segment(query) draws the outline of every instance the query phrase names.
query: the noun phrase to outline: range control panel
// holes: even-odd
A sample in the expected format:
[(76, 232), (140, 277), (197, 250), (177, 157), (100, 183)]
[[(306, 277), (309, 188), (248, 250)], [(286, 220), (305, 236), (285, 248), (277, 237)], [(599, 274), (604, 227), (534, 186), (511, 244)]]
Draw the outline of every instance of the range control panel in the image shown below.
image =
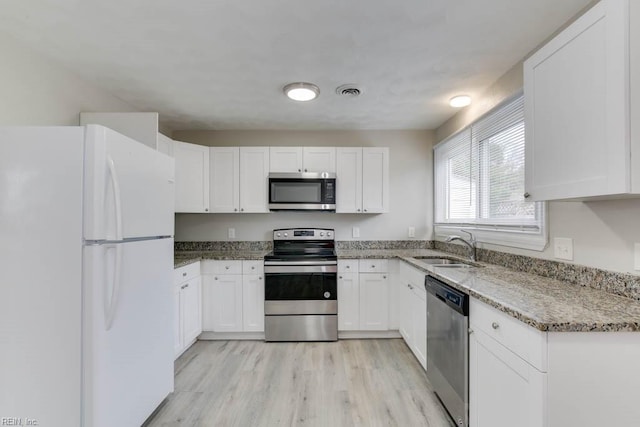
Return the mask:
[(273, 231), (273, 239), (276, 240), (334, 240), (334, 229), (278, 229)]

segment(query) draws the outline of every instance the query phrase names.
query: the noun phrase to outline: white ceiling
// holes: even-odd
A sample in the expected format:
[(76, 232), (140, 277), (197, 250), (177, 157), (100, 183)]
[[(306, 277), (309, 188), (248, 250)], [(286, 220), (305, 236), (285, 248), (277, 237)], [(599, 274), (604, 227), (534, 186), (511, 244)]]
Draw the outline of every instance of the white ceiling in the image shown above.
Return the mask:
[[(475, 97), (591, 0), (157, 0), (2, 0), (0, 29), (47, 55), (141, 110), (160, 112), (163, 123), (174, 129), (434, 129), (457, 112), (447, 105), (449, 97), (463, 92)], [(294, 103), (281, 94), (284, 84), (304, 80), (320, 86), (321, 97), (309, 103)], [(356, 82), (365, 93), (352, 99), (335, 95), (336, 86)]]

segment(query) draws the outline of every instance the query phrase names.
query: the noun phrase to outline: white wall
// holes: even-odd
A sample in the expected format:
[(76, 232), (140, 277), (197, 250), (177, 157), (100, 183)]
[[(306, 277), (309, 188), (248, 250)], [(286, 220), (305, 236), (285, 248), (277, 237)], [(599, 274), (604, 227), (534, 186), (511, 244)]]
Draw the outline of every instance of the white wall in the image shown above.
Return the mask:
[[(574, 263), (614, 271), (640, 274), (634, 270), (633, 257), (634, 242), (640, 242), (640, 199), (588, 202), (548, 202), (549, 246), (542, 252), (517, 249), (480, 243), (480, 247), (546, 259), (554, 259), (553, 246), (553, 238), (558, 237), (572, 238), (574, 243)], [(523, 84), (522, 62), (519, 62), (500, 79), (479, 99), (475, 100), (473, 105), (462, 110), (436, 130), (436, 137), (438, 142), (471, 123), (494, 106), (521, 89)]]
[(34, 51), (8, 36), (0, 33), (0, 52), (2, 53), (0, 71), (0, 125), (79, 125), (79, 111), (135, 111), (134, 107), (113, 96), (91, 83), (86, 81), (42, 55)]
[[(408, 239), (407, 228), (412, 225), (416, 230), (416, 239), (430, 239), (432, 234), (432, 150), (433, 132), (427, 131), (175, 131), (172, 136), (176, 140), (211, 146), (384, 146), (390, 147), (390, 213), (367, 215), (306, 212), (275, 212), (267, 214), (176, 214), (176, 241), (195, 241), (228, 240), (227, 228), (236, 228), (236, 240), (272, 240), (271, 231), (276, 228), (313, 226), (335, 228), (337, 240), (399, 240)], [(360, 238), (352, 239), (352, 227), (360, 227)]]

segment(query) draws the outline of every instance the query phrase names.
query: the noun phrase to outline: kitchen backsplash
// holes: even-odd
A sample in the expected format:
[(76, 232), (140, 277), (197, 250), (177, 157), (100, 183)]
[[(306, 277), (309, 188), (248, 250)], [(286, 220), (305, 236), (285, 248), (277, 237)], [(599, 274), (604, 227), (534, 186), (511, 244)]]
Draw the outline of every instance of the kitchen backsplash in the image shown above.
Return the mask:
[(191, 241), (187, 242), (174, 242), (174, 251), (178, 252), (187, 251), (235, 251), (268, 251), (273, 249), (272, 241), (202, 241)]
[(368, 241), (363, 240), (359, 241), (336, 241), (336, 248), (340, 250), (364, 250), (387, 249), (433, 249), (433, 242), (424, 240), (372, 240)]
[[(609, 271), (591, 267), (543, 259), (478, 248), (476, 252), (478, 261), (498, 265), (518, 271), (534, 274), (568, 282), (582, 286), (586, 286), (634, 299), (640, 300), (640, 276)], [(434, 249), (452, 253), (464, 257), (468, 254), (466, 246), (456, 244), (434, 241)]]

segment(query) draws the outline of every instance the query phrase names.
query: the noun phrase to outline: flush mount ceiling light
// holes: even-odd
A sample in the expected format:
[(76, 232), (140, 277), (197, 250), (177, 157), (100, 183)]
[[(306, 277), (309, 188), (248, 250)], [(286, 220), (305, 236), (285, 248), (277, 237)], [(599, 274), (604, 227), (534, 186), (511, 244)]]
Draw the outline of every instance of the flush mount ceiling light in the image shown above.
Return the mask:
[(466, 95), (459, 95), (450, 99), (449, 103), (451, 107), (458, 108), (464, 107), (470, 105), (471, 101), (471, 100), (470, 96)]
[(318, 96), (320, 92), (319, 87), (311, 83), (301, 82), (287, 84), (283, 89), (283, 91), (287, 97), (293, 100), (298, 101), (310, 101), (314, 99)]

